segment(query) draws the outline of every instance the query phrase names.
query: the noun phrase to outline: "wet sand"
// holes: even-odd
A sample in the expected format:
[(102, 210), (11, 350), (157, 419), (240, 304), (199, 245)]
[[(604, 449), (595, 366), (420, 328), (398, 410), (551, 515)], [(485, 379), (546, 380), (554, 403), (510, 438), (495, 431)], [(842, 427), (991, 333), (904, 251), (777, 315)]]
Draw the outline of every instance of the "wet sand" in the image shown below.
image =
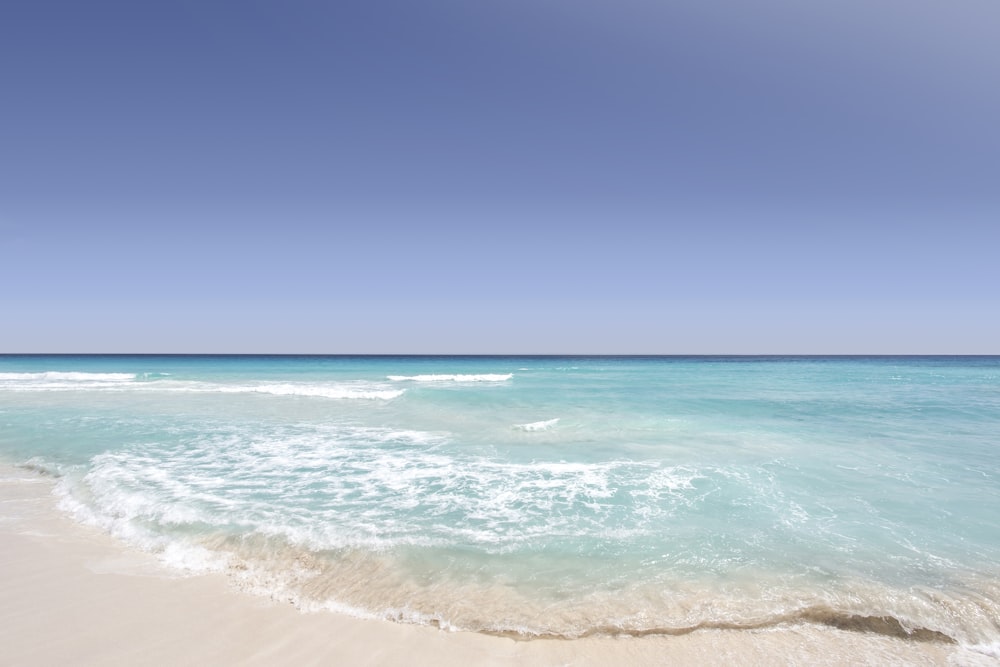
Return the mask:
[(223, 574), (184, 576), (168, 569), (152, 555), (132, 550), (96, 529), (76, 523), (57, 510), (52, 479), (27, 470), (0, 467), (0, 665), (167, 665), (190, 664), (236, 665), (325, 664), (378, 665), (660, 665), (664, 664), (775, 665), (997, 665), (995, 659), (940, 642), (923, 642), (807, 624), (759, 631), (703, 630), (677, 636), (591, 637), (575, 640), (524, 640), (323, 613), (301, 613), (289, 604), (235, 591)]

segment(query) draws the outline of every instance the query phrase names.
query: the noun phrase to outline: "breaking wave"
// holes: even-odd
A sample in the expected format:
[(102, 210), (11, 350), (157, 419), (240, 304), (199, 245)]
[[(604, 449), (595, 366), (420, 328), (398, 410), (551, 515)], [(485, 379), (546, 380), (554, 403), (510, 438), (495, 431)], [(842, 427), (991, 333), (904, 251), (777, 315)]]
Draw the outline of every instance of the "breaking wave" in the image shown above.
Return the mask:
[(246, 393), (285, 396), (317, 397), (335, 399), (391, 400), (404, 394), (406, 390), (381, 388), (367, 385), (333, 384), (304, 384), (282, 383), (280, 384), (242, 385), (203, 384), (167, 389), (169, 391), (200, 393)]
[(421, 382), (458, 382), (462, 383), (469, 382), (502, 382), (510, 380), (513, 376), (512, 372), (505, 374), (428, 374), (408, 376), (394, 375), (387, 376), (389, 380), (398, 382), (402, 381)]
[(136, 379), (136, 374), (128, 373), (99, 373), (48, 371), (46, 372), (14, 372), (0, 373), (0, 382), (117, 382), (129, 382)]
[(551, 429), (558, 424), (560, 418), (555, 418), (547, 420), (529, 423), (514, 425), (516, 429), (529, 432), (544, 431)]
[(245, 394), (266, 394), (278, 396), (293, 396), (335, 399), (391, 400), (403, 395), (406, 390), (393, 387), (387, 384), (360, 381), (348, 382), (281, 382), (242, 384), (234, 384), (214, 382), (173, 380), (169, 373), (146, 373), (140, 374), (118, 373), (42, 372), (38, 373), (0, 373), (0, 391), (31, 392), (72, 391), (198, 393)]

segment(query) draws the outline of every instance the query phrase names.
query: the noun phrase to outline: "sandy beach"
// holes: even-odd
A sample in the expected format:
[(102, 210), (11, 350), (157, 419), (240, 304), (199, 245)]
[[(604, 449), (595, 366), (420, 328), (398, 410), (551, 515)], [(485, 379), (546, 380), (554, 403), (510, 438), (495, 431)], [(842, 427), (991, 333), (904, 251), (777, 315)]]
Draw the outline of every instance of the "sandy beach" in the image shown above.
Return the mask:
[(75, 523), (58, 510), (52, 491), (54, 480), (27, 470), (5, 467), (0, 484), (0, 647), (0, 663), (7, 665), (75, 664), (79, 665), (188, 664), (242, 665), (317, 664), (385, 665), (422, 664), (486, 665), (719, 664), (769, 665), (866, 664), (997, 664), (986, 656), (942, 643), (909, 641), (875, 634), (808, 625), (758, 631), (701, 630), (678, 636), (594, 637), (576, 640), (524, 640), (323, 613), (301, 613), (289, 604), (234, 591), (223, 574), (188, 576), (168, 569), (152, 555), (131, 550), (95, 529)]

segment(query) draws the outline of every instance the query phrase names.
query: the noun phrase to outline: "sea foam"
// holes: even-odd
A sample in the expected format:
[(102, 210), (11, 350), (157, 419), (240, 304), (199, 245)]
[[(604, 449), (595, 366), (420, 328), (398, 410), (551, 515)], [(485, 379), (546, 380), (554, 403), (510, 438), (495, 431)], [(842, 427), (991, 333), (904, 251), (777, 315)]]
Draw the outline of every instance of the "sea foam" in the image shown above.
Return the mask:
[(409, 376), (397, 375), (391, 375), (387, 376), (389, 380), (396, 381), (429, 382), (457, 382), (461, 383), (472, 382), (503, 382), (509, 380), (514, 376), (511, 372), (504, 374), (425, 374)]
[(552, 419), (522, 424), (514, 425), (516, 429), (529, 432), (542, 431), (546, 431), (556, 426), (559, 422), (559, 418), (554, 418)]
[(143, 373), (140, 382), (137, 374), (116, 373), (44, 372), (40, 373), (0, 373), (0, 391), (42, 392), (61, 391), (197, 393), (246, 394), (265, 394), (277, 396), (292, 396), (350, 400), (390, 400), (401, 396), (407, 391), (384, 383), (361, 382), (313, 382), (229, 383), (188, 380), (173, 380), (170, 373)]
[(327, 385), (282, 383), (281, 384), (245, 385), (238, 386), (220, 385), (203, 386), (189, 389), (193, 391), (198, 391), (224, 393), (249, 393), (268, 394), (278, 396), (290, 396), (317, 397), (335, 399), (349, 399), (390, 400), (403, 395), (406, 390), (394, 389), (388, 389), (370, 386), (347, 385), (337, 384)]
[(136, 375), (131, 373), (103, 373), (47, 371), (43, 372), (15, 372), (0, 373), (0, 381), (47, 382), (61, 381), (66, 382), (128, 382), (136, 379)]

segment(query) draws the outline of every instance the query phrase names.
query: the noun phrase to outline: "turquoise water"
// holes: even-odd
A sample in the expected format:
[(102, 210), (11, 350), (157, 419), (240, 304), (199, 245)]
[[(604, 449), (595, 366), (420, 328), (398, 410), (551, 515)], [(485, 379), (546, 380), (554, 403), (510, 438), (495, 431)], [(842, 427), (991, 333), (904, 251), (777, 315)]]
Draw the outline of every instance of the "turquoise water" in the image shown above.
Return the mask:
[(698, 627), (759, 628), (804, 621), (958, 643), (1000, 656), (1000, 357), (775, 358), (0, 356), (0, 459), (56, 475), (63, 508), (182, 569), (227, 571), (238, 586), (316, 608), (480, 631), (570, 637), (599, 633), (682, 633)]

